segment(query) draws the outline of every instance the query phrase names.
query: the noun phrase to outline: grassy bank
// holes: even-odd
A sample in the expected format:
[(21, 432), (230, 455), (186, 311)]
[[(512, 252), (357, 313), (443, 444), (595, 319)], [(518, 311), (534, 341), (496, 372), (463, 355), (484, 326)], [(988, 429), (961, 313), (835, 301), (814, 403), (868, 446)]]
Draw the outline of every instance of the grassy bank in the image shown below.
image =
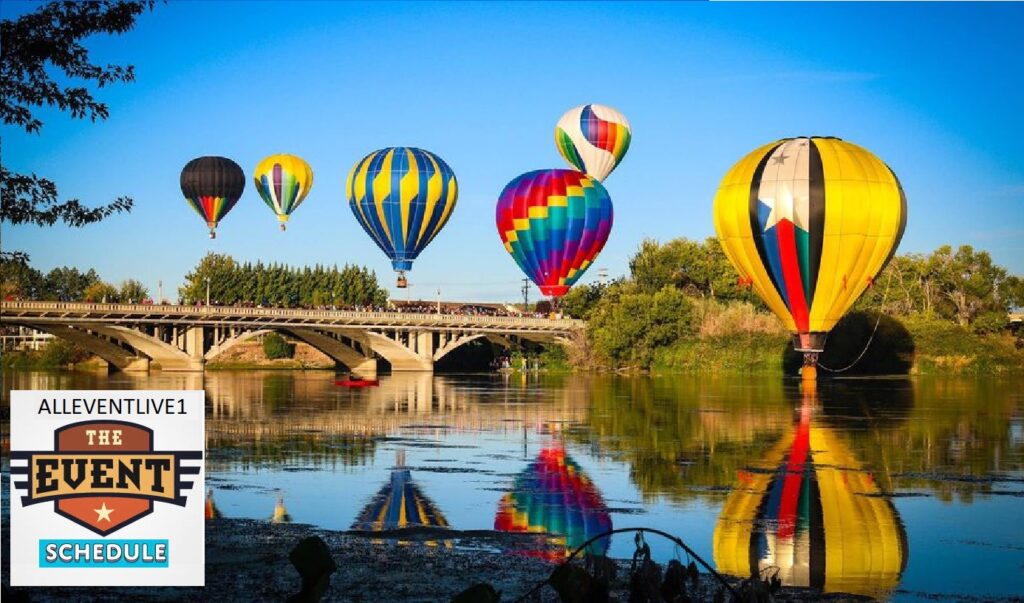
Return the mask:
[(904, 322), (916, 345), (914, 366), (911, 372), (925, 374), (949, 374), (986, 375), (1013, 372), (1024, 372), (1024, 340), (1007, 332), (980, 334), (954, 324), (928, 317), (912, 317)]
[(698, 337), (682, 339), (666, 347), (656, 350), (652, 367), (653, 372), (709, 371), (733, 371), (778, 373), (782, 371), (782, 351), (789, 341), (788, 336), (781, 334), (747, 333), (723, 337)]

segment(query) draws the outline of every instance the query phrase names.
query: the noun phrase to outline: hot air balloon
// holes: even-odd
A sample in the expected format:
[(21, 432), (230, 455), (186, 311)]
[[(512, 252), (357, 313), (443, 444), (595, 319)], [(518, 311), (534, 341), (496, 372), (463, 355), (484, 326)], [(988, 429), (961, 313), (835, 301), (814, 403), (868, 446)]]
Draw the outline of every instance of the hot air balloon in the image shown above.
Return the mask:
[(825, 592), (851, 593), (884, 599), (897, 586), (908, 559), (907, 534), (892, 503), (834, 430), (820, 423), (812, 383), (807, 383), (797, 424), (772, 449), (754, 471), (740, 470), (738, 486), (727, 497), (714, 530), (713, 553), (718, 571), (743, 578), (776, 567), (783, 584), (816, 588)]
[(411, 269), (412, 263), (420, 253), (437, 235), (447, 222), (456, 204), (458, 188), (456, 178), (452, 170), (440, 157), (422, 149), (407, 147), (391, 147), (372, 152), (357, 163), (349, 174), (346, 189), (351, 208), (357, 220), (363, 228), (392, 261), (392, 265), (399, 275), (398, 287), (406, 286), (405, 272)]
[(556, 145), (560, 153), (567, 162), (578, 170), (597, 180), (602, 181), (612, 172), (621, 161), (629, 147), (631, 139), (631, 129), (628, 120), (616, 110), (607, 106), (595, 104), (588, 104), (573, 108), (564, 114), (555, 128)]
[(290, 215), (302, 202), (311, 189), (313, 182), (313, 173), (309, 164), (299, 157), (287, 154), (276, 154), (265, 158), (257, 164), (254, 173), (254, 179), (257, 190), (263, 200), (277, 216), (282, 232), (286, 229), (286, 223)]
[[(549, 533), (553, 538), (541, 551), (524, 551), (528, 554), (559, 561), (591, 538), (612, 529), (612, 521), (602, 497), (592, 482), (561, 446), (552, 446), (542, 450), (536, 460), (515, 479), (512, 491), (502, 496), (494, 524), (495, 530), (504, 532)], [(589, 545), (586, 552), (591, 555), (606, 555), (610, 538), (604, 537)]]
[(564, 295), (592, 263), (607, 241), (613, 222), (613, 206), (608, 193), (600, 182), (589, 176), (573, 170), (550, 169), (529, 172), (514, 179), (502, 191), (496, 206), (496, 226), (502, 242), (521, 268), (539, 287), (542, 293), (556, 298)]
[(216, 238), (216, 226), (232, 208), (241, 196), (245, 185), (245, 176), (240, 166), (230, 159), (217, 156), (207, 156), (193, 159), (183, 168), (180, 178), (180, 186), (183, 194), (190, 205), (206, 222), (210, 229), (210, 238)]
[(733, 166), (723, 179), (714, 201), (714, 226), (727, 257), (740, 273), (740, 283), (749, 284), (794, 334), (794, 349), (804, 353), (804, 379), (815, 379), (818, 353), (822, 352), (827, 333), (877, 277), (894, 254), (905, 229), (907, 216), (906, 198), (894, 172), (876, 156), (861, 147), (836, 138), (804, 137), (777, 141), (756, 149)]

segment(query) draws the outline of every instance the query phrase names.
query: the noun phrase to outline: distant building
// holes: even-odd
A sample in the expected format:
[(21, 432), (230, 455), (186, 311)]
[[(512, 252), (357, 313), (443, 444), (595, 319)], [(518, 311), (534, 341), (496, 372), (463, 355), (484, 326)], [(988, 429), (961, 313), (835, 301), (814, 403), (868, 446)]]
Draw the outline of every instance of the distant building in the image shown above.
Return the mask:
[(51, 334), (42, 332), (26, 327), (18, 326), (16, 327), (5, 327), (0, 330), (0, 350), (4, 351), (25, 350), (31, 350), (36, 351), (40, 349), (55, 337)]

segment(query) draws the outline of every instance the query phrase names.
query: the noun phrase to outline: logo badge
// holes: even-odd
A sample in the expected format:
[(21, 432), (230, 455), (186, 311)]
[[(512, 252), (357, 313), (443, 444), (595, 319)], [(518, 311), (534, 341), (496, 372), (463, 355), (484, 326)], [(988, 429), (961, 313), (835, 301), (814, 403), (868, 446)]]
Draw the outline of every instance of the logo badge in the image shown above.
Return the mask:
[(15, 490), (22, 494), (22, 506), (52, 501), (55, 512), (104, 537), (151, 513), (155, 501), (185, 506), (187, 494), (200, 470), (199, 466), (182, 466), (182, 460), (201, 460), (202, 452), (154, 452), (153, 430), (141, 425), (120, 421), (86, 421), (65, 426), (55, 431), (53, 451), (12, 452), (12, 459), (27, 459), (26, 466), (11, 466)]
[(205, 528), (203, 518), (205, 393), (201, 391), (11, 391), (11, 586), (202, 586), (205, 580)]

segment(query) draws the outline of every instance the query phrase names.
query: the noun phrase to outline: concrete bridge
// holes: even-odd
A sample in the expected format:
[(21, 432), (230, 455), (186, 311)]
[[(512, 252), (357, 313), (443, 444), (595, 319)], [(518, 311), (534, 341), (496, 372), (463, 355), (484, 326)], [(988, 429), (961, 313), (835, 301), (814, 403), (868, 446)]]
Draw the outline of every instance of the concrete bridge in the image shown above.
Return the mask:
[(202, 370), (206, 361), (251, 338), (277, 331), (310, 344), (359, 376), (376, 376), (379, 358), (389, 363), (392, 371), (432, 371), (435, 363), (463, 344), (482, 338), (511, 349), (527, 341), (544, 344), (570, 345), (586, 326), (578, 320), (476, 315), (289, 309), (271, 308), (22, 301), (4, 301), (0, 303), (0, 326), (26, 326), (70, 341), (102, 358), (113, 368), (126, 371), (167, 370)]

